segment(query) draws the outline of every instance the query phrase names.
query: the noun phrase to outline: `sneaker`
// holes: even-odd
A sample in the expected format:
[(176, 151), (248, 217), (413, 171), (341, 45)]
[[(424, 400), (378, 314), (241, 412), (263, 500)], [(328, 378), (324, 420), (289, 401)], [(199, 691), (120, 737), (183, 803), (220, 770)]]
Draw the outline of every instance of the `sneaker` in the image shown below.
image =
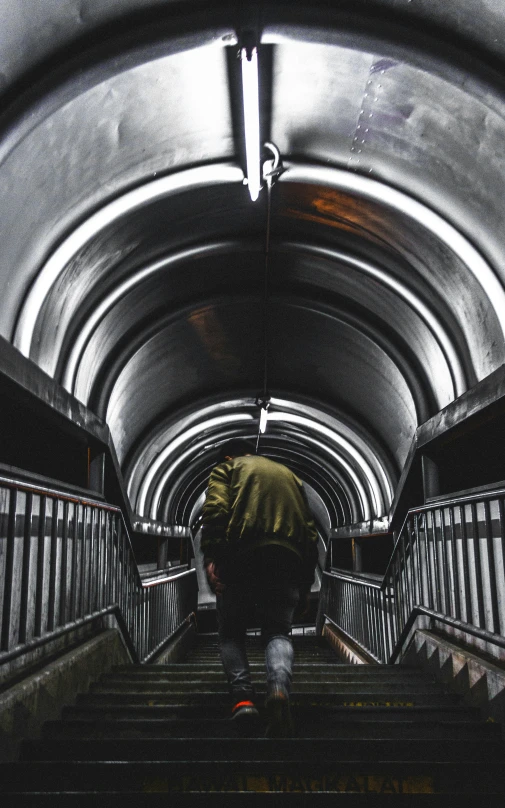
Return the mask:
[(285, 691), (275, 691), (268, 695), (265, 704), (267, 715), (267, 722), (266, 737), (273, 738), (288, 738), (293, 736), (294, 728), (290, 708), (289, 698)]
[(259, 717), (259, 713), (252, 701), (248, 700), (242, 700), (235, 704), (232, 710), (231, 720), (235, 723), (240, 730), (245, 730), (257, 724)]

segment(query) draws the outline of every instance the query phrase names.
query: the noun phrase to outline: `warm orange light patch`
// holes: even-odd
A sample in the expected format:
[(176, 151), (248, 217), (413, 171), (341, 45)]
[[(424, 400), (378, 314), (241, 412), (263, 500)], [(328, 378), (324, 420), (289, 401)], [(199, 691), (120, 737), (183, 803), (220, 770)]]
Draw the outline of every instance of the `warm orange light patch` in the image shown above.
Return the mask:
[(309, 221), (354, 233), (358, 232), (375, 241), (382, 241), (380, 235), (385, 226), (384, 218), (379, 207), (367, 201), (339, 191), (335, 189), (311, 185), (295, 185), (283, 188), (284, 194), (284, 203), (281, 207), (280, 214), (289, 217)]

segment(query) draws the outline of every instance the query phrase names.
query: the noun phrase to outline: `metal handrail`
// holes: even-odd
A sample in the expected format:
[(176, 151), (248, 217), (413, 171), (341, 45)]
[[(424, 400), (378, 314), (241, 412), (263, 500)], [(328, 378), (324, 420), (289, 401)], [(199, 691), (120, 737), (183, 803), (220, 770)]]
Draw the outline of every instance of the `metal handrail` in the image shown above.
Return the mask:
[(56, 496), (60, 499), (70, 502), (99, 506), (106, 510), (121, 513), (121, 509), (117, 506), (106, 503), (99, 499), (95, 499), (87, 497), (81, 497), (64, 490), (42, 486), (2, 475), (0, 475), (0, 485), (34, 493), (44, 495)]
[(144, 589), (150, 588), (167, 582), (176, 580), (186, 576), (195, 574), (196, 570), (194, 569), (189, 569), (182, 572), (174, 574), (174, 575), (154, 580), (143, 581), (142, 585)]
[(97, 500), (42, 486), (0, 476), (0, 644), (0, 665), (9, 662), (61, 636), (107, 615), (114, 614), (134, 662), (148, 660), (178, 629), (197, 608), (197, 582), (195, 570), (188, 570), (151, 582), (141, 580), (136, 564), (129, 534), (120, 509)]
[(444, 623), (448, 633), (465, 634), (465, 639), (483, 650), (492, 652), (493, 647), (505, 647), (505, 489), (501, 487), (494, 490), (450, 498), (411, 509), (404, 521), (381, 585), (335, 570), (324, 572), (318, 626), (327, 617), (382, 662), (395, 662), (409, 638), (416, 620), (422, 616)]
[(355, 584), (364, 586), (370, 588), (381, 590), (383, 589), (383, 582), (379, 583), (374, 581), (366, 580), (361, 573), (355, 576), (351, 573), (346, 571), (341, 571), (334, 568), (323, 573), (330, 577), (338, 578), (340, 580), (346, 580), (351, 581)]

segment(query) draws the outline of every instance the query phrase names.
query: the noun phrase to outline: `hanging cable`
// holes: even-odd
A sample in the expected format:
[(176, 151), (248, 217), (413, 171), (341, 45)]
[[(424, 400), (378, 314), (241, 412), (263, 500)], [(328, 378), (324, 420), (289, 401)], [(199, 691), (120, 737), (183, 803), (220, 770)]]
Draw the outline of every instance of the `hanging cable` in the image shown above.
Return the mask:
[(258, 451), (260, 436), (265, 431), (270, 401), (268, 386), (268, 374), (269, 346), (270, 342), (268, 309), (269, 301), (269, 270), (271, 223), (271, 204), (272, 186), (283, 171), (279, 150), (273, 143), (265, 142), (263, 147), (273, 154), (273, 160), (268, 160), (263, 163), (263, 178), (267, 187), (267, 209), (265, 243), (263, 281), (262, 312), (262, 338), (263, 360), (263, 389), (262, 396), (256, 399), (256, 403), (260, 408), (260, 416), (256, 444), (256, 455)]

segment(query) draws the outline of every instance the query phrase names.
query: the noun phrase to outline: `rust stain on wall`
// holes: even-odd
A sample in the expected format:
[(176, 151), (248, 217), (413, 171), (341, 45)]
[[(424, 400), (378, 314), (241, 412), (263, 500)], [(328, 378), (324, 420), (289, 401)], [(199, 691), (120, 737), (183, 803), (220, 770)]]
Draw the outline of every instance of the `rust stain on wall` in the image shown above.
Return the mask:
[(225, 373), (236, 374), (239, 370), (241, 366), (241, 360), (234, 352), (221, 322), (214, 308), (210, 306), (195, 310), (188, 318), (188, 321), (195, 330), (208, 355), (217, 363), (221, 366)]

